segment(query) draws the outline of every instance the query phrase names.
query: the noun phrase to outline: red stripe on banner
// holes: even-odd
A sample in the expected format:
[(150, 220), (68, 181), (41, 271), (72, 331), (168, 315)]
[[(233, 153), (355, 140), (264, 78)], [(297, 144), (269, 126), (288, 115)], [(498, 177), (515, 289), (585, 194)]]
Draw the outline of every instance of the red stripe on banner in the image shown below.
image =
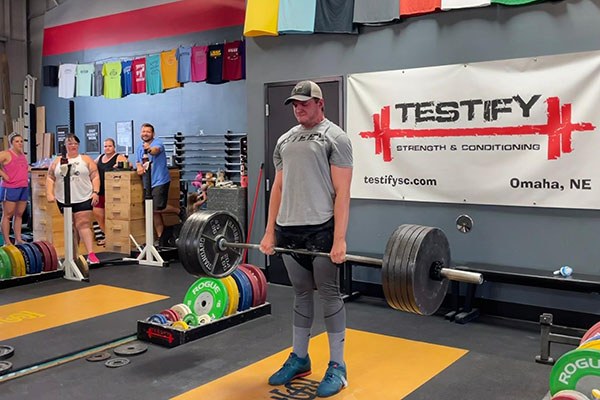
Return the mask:
[(179, 35), (239, 25), (243, 25), (245, 14), (245, 0), (183, 0), (161, 5), (85, 20), (44, 29), (43, 55), (48, 56), (84, 50), (94, 48)]

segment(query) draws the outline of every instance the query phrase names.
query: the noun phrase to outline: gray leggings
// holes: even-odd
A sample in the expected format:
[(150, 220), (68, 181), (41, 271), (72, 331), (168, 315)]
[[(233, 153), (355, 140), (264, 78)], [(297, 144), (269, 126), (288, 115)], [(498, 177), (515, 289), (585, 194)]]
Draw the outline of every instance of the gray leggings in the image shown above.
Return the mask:
[(314, 317), (314, 304), (313, 291), (316, 286), (323, 305), (323, 312), (327, 333), (336, 333), (344, 331), (346, 326), (346, 317), (344, 304), (339, 290), (338, 267), (329, 259), (322, 257), (316, 257), (313, 261), (313, 271), (308, 270), (299, 264), (295, 259), (288, 255), (283, 255), (283, 260), (295, 293), (293, 322), (294, 326), (302, 328), (311, 328)]

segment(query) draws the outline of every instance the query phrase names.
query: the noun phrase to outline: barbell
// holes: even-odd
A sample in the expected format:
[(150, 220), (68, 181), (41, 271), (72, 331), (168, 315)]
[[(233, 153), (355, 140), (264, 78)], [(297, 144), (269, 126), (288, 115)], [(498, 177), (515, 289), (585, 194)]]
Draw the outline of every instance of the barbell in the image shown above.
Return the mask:
[[(347, 254), (346, 261), (382, 269), (382, 283), (385, 297), (389, 305), (396, 309), (417, 314), (430, 315), (438, 310), (447, 292), (449, 280), (481, 285), (483, 278), (481, 274), (448, 268), (450, 264), (450, 250), (448, 241), (442, 229), (418, 225), (405, 224), (398, 227), (388, 240), (383, 259)], [(180, 260), (187, 272), (193, 275), (220, 278), (230, 275), (242, 261), (243, 249), (259, 249), (259, 245), (245, 243), (243, 230), (236, 216), (226, 211), (200, 211), (191, 215), (183, 224), (176, 242)], [(302, 249), (292, 249), (276, 247), (274, 252), (284, 254), (297, 254), (329, 258), (329, 254)]]

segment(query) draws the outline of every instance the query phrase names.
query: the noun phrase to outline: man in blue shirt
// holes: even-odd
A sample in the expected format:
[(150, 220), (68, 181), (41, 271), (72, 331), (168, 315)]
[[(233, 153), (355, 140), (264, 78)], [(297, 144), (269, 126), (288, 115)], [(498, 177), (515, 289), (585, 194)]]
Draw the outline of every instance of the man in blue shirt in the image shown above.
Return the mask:
[(170, 175), (168, 170), (164, 144), (161, 139), (155, 138), (154, 127), (148, 123), (143, 123), (141, 129), (142, 146), (137, 149), (136, 154), (136, 165), (138, 175), (142, 176), (144, 187), (147, 185), (147, 177), (143, 176), (146, 172), (148, 168), (148, 162), (151, 166), (151, 174), (150, 181), (153, 204), (153, 221), (157, 236), (159, 240), (164, 230), (164, 223), (162, 215), (167, 213), (180, 214), (180, 209), (168, 204), (168, 198), (170, 182)]

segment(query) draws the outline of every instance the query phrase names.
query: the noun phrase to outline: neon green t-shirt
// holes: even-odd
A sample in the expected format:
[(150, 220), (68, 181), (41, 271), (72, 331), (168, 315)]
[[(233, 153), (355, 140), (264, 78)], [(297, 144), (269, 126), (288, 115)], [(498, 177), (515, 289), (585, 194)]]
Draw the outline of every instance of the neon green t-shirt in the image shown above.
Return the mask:
[(122, 98), (121, 75), (121, 68), (122, 70), (121, 62), (117, 61), (115, 62), (108, 62), (103, 65), (102, 73), (104, 77), (104, 98)]

